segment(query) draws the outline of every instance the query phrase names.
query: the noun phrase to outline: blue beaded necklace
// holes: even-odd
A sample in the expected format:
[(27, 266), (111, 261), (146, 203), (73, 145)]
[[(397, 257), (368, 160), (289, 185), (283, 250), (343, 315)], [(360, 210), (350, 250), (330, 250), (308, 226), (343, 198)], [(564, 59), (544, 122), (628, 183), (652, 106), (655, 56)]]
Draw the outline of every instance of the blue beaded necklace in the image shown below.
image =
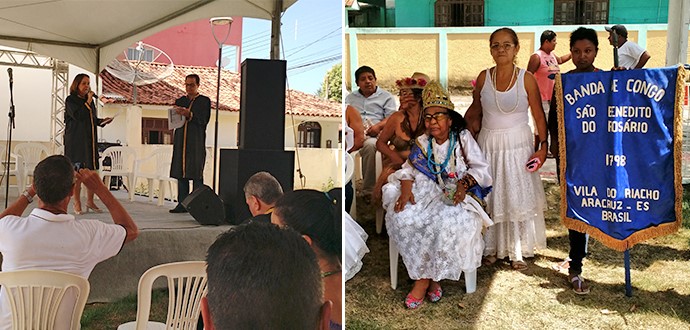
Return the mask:
[[(455, 134), (450, 134), (450, 141), (446, 158), (442, 164), (436, 163), (433, 157), (433, 148), (432, 150), (433, 137), (429, 137), (427, 152), (427, 165), (432, 174), (436, 175), (442, 173), (447, 166), (452, 155), (452, 149), (455, 144)], [(440, 166), (439, 170), (435, 170), (437, 166)]]

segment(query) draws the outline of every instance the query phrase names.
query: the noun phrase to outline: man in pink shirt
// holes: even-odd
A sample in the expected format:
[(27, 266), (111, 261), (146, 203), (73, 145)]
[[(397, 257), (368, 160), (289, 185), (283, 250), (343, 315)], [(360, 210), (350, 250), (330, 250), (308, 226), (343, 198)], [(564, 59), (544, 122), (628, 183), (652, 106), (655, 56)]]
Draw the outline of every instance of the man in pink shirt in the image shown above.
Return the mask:
[[(571, 53), (558, 57), (552, 52), (555, 50), (557, 43), (556, 33), (551, 30), (545, 30), (540, 37), (541, 46), (535, 53), (531, 55), (527, 68), (527, 70), (533, 74), (536, 79), (539, 88), (544, 111), (547, 119), (550, 108), (550, 102), (555, 82), (555, 75), (560, 72), (559, 65), (571, 59)], [(535, 141), (541, 141), (538, 137)]]

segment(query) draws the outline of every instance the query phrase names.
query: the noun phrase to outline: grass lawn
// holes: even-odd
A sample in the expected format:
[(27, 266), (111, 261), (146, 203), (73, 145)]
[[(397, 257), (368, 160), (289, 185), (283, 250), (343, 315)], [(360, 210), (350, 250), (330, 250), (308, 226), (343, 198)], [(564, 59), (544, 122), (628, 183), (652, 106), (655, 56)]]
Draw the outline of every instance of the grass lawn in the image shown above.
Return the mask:
[(530, 268), (523, 272), (512, 270), (507, 262), (500, 261), (493, 265), (479, 267), (477, 277), (477, 292), (466, 295), (463, 276), (459, 281), (441, 281), (445, 295), (440, 302), (433, 304), (426, 301), (418, 310), (407, 310), (402, 303), (412, 286), (401, 259), (399, 263), (397, 290), (391, 290), (390, 283), (388, 249), (388, 239), (385, 233), (376, 235), (372, 210), (358, 199), (358, 219), (370, 236), (367, 242), (371, 252), (364, 257), (362, 270), (346, 284), (346, 329), (622, 329), (690, 329), (690, 197), (684, 192), (683, 207), (683, 228), (674, 234), (646, 241), (635, 246), (630, 250), (633, 297), (625, 297), (623, 253), (611, 250), (592, 238), (589, 242), (589, 255), (584, 261), (583, 276), (591, 287), (591, 294), (584, 296), (576, 295), (570, 288), (566, 272), (553, 270), (551, 266), (567, 257), (569, 249), (567, 231), (560, 221), (558, 210), (560, 199), (558, 187), (554, 184), (545, 184), (548, 206), (546, 213), (547, 240), (548, 248), (537, 253), (536, 257), (526, 260)]

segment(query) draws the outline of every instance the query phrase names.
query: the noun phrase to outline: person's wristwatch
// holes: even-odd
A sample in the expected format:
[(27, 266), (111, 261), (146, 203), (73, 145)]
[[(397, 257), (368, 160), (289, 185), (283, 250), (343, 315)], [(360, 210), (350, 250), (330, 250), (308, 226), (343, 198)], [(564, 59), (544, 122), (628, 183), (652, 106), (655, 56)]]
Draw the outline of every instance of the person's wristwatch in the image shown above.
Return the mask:
[(22, 193), (22, 194), (27, 200), (29, 204), (33, 202), (33, 197), (29, 194), (28, 190), (24, 190)]

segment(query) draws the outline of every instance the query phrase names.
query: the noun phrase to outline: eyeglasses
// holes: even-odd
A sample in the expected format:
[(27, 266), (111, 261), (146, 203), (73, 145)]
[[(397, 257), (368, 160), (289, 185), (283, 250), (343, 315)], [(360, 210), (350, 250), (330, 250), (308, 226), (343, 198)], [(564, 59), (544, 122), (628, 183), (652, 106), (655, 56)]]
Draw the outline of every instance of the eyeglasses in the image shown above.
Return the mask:
[(497, 44), (492, 44), (490, 47), (492, 51), (496, 51), (500, 49), (502, 49), (506, 51), (512, 49), (515, 45), (511, 43), (505, 43), (501, 44), (495, 43)]
[(424, 120), (425, 122), (429, 122), (433, 119), (437, 121), (438, 122), (445, 120), (448, 116), (448, 112), (436, 112), (438, 113), (430, 114), (425, 114), (424, 116)]

